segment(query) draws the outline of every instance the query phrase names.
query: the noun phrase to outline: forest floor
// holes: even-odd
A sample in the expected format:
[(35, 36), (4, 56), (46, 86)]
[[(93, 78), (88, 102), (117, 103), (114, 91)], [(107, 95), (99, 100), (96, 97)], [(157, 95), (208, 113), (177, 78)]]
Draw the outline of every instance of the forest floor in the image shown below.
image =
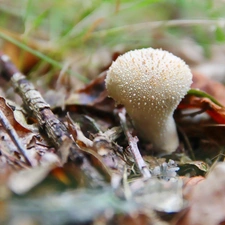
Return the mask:
[[(0, 223), (13, 225), (76, 224), (162, 225), (166, 224), (187, 225), (199, 224), (210, 225), (225, 224), (224, 204), (225, 200), (224, 126), (225, 122), (225, 42), (224, 21), (222, 17), (223, 7), (219, 0), (213, 4), (205, 3), (191, 3), (187, 1), (126, 1), (106, 2), (98, 0), (90, 1), (88, 5), (67, 1), (63, 3), (48, 0), (46, 6), (31, 1), (21, 3), (4, 1), (0, 9), (2, 20), (0, 24), (0, 210)], [(160, 157), (152, 144), (141, 139), (122, 105), (116, 105), (113, 99), (108, 97), (105, 80), (108, 69), (113, 61), (129, 50), (144, 47), (162, 48), (181, 58), (190, 66), (193, 76), (193, 82), (191, 88), (176, 108), (174, 116), (179, 136), (179, 147), (172, 153)], [(74, 9), (82, 9), (78, 14), (74, 15)]]

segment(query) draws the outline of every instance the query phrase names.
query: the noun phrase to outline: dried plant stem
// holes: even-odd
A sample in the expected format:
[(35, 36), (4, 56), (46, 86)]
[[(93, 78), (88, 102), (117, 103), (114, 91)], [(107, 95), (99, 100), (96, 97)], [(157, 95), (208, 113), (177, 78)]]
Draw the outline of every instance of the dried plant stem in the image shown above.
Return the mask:
[(137, 145), (138, 140), (137, 136), (135, 136), (133, 137), (129, 131), (127, 126), (126, 123), (126, 115), (125, 117), (126, 112), (124, 108), (123, 109), (119, 111), (118, 115), (119, 115), (121, 125), (128, 140), (131, 153), (133, 154), (133, 157), (137, 165), (137, 166), (141, 173), (143, 177), (147, 179), (151, 177), (150, 171), (149, 170), (146, 165), (146, 164), (141, 155)]

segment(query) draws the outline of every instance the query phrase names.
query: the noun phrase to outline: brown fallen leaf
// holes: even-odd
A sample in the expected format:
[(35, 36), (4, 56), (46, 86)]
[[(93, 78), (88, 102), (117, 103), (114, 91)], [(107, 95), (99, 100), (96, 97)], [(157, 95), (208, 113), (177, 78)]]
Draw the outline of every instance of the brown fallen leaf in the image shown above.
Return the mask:
[[(20, 158), (18, 154), (21, 154), (24, 158), (27, 163), (32, 165), (36, 165), (35, 153), (32, 151), (27, 151), (26, 146), (31, 140), (32, 138), (35, 134), (31, 132), (31, 130), (24, 126), (15, 119), (15, 115), (14, 112), (11, 107), (8, 106), (5, 99), (0, 97), (0, 112), (1, 116), (0, 129), (1, 140), (0, 144), (1, 154), (8, 158), (11, 161), (17, 162), (15, 161), (17, 160), (10, 157), (14, 154), (17, 155), (18, 159)], [(19, 117), (23, 117), (22, 113)]]
[[(26, 73), (32, 69), (40, 60), (38, 57), (25, 50), (13, 43), (5, 40), (2, 45), (2, 49), (6, 55), (10, 56), (10, 57), (15, 64), (22, 72)], [(28, 40), (23, 37), (19, 34), (21, 33), (14, 32), (1, 28), (1, 32), (5, 35), (27, 45), (28, 46), (33, 49), (36, 49), (42, 47), (34, 40), (30, 39)]]
[(225, 223), (225, 188), (224, 190), (225, 182), (225, 162), (221, 163), (218, 163), (209, 174), (206, 179), (202, 181), (198, 181), (197, 184), (188, 197), (190, 208), (179, 221), (176, 225), (217, 225)]
[(18, 133), (19, 136), (23, 134), (23, 133), (27, 133), (31, 132), (28, 128), (21, 125), (15, 118), (14, 113), (12, 109), (13, 108), (10, 108), (6, 101), (7, 100), (2, 97), (0, 97), (0, 107), (1, 111), (2, 111), (9, 121), (10, 123)]
[(223, 124), (225, 124), (225, 107), (217, 105), (208, 98), (203, 97), (205, 98), (198, 97), (191, 95), (187, 95), (182, 101), (179, 106), (179, 108), (199, 108), (208, 113), (211, 117), (214, 120), (218, 123)]
[(33, 188), (38, 184), (44, 180), (52, 169), (56, 167), (57, 163), (55, 165), (54, 163), (52, 164), (45, 165), (41, 167), (36, 167), (29, 169), (16, 172), (11, 175), (8, 181), (8, 187), (15, 193), (21, 195), (19, 194), (23, 194), (29, 191)]
[(185, 177), (179, 177), (183, 179), (183, 194), (185, 199), (191, 198), (190, 197), (190, 196), (196, 185), (197, 185), (206, 179), (202, 176), (189, 177), (183, 176)]
[[(117, 216), (117, 224), (120, 225), (145, 225), (149, 224), (149, 219), (147, 215), (143, 214), (134, 213), (133, 215), (125, 215), (125, 216), (123, 215)], [(151, 218), (152, 221), (153, 219), (152, 223), (153, 225), (153, 221), (157, 219), (155, 218)], [(149, 212), (149, 214), (154, 214), (151, 212)], [(152, 215), (151, 215), (152, 217), (154, 216)]]
[(105, 80), (106, 72), (103, 72), (95, 79), (89, 84), (87, 85), (82, 89), (81, 89), (77, 92), (73, 93), (66, 99), (65, 104), (68, 105), (74, 105), (74, 104), (86, 106), (91, 106), (96, 109), (106, 112), (112, 112), (114, 108), (115, 104), (113, 100), (109, 98), (107, 98), (107, 93), (105, 87)]

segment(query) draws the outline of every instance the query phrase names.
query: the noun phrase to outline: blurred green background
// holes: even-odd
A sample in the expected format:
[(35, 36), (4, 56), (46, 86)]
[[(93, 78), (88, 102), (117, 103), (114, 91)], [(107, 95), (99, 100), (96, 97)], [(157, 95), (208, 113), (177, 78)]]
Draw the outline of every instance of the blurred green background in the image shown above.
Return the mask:
[[(47, 0), (43, 1), (35, 0), (1, 0), (0, 9), (1, 20), (0, 21), (0, 43), (4, 46), (5, 40), (12, 42), (25, 50), (36, 49), (33, 53), (43, 60), (49, 62), (55, 69), (71, 68), (72, 73), (80, 80), (86, 80), (81, 78), (83, 77), (91, 79), (97, 76), (101, 70), (109, 65), (113, 58), (113, 53), (120, 53), (132, 49), (152, 46), (167, 49), (185, 58), (185, 51), (188, 51), (191, 46), (201, 48), (203, 57), (210, 57), (211, 52), (210, 47), (213, 45), (223, 45), (225, 40), (224, 19), (225, 5), (223, 0), (109, 0)], [(195, 53), (190, 53), (194, 56), (187, 59), (188, 63), (196, 64)], [(187, 50), (183, 49), (187, 43)]]

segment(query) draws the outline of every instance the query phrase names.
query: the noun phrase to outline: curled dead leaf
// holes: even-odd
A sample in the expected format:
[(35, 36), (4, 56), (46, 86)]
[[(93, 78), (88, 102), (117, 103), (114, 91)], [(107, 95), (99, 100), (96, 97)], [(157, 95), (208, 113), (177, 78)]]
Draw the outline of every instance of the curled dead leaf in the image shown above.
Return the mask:
[(180, 108), (199, 108), (203, 110), (208, 113), (211, 117), (213, 119), (218, 123), (225, 124), (225, 107), (218, 105), (208, 98), (204, 98), (198, 97), (191, 95), (187, 95), (180, 104), (179, 107)]

